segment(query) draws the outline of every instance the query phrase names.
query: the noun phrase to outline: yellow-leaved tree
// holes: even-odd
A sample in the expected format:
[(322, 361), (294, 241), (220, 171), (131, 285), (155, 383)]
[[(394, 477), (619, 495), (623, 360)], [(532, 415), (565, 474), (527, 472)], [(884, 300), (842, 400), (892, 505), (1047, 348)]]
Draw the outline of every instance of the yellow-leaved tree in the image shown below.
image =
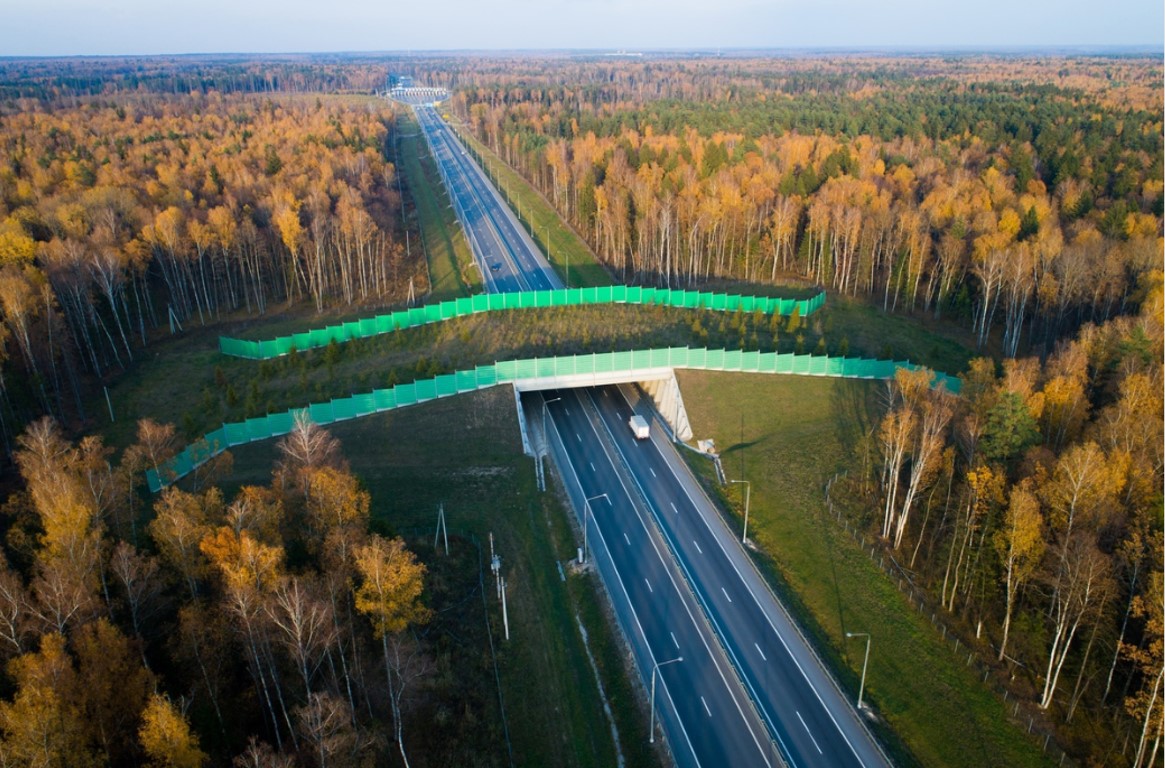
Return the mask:
[(158, 694), (153, 694), (143, 714), (139, 736), (142, 746), (150, 760), (150, 764), (159, 768), (199, 768), (207, 762), (207, 755), (200, 749), (198, 738), (192, 731), (183, 713), (167, 698)]
[(399, 636), (409, 625), (425, 623), (430, 617), (430, 610), (422, 604), (423, 580), (426, 569), (405, 546), (401, 538), (387, 539), (373, 534), (367, 544), (354, 549), (355, 563), (362, 583), (355, 591), (355, 605), (359, 611), (369, 617), (376, 635), (382, 642), (396, 739), (406, 768), (409, 764), (403, 741), (403, 730), (400, 706), (405, 680), (403, 663), (408, 659), (402, 657), (399, 644), (394, 644), (396, 652), (390, 655), (389, 646), (390, 636)]

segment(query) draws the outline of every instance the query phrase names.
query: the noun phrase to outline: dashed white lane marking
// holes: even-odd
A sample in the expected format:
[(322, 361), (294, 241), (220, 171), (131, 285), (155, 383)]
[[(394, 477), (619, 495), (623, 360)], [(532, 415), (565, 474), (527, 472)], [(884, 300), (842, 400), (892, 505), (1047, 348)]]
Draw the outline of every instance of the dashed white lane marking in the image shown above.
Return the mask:
[(577, 433), (576, 434), (576, 438), (580, 443), (582, 442), (581, 435)]
[(804, 720), (798, 711), (796, 711), (797, 716), (810, 738), (814, 746), (820, 754), (824, 754), (810, 731)]
[(644, 580), (649, 590), (649, 592), (653, 593), (653, 589), (651, 586), (650, 582), (645, 578)]
[(674, 632), (669, 632), (670, 635), (676, 648), (679, 649), (679, 645), (677, 640), (674, 634)]
[(594, 472), (597, 471), (593, 462), (589, 462), (593, 473)]
[(731, 604), (733, 602), (731, 598), (724, 587), (722, 587), (722, 592)]
[(657, 475), (654, 470), (653, 468), (649, 467), (649, 471), (653, 477), (657, 477)]
[(624, 531), (623, 536), (629, 547), (631, 543), (628, 536), (626, 532), (625, 533)]
[(701, 701), (706, 712), (710, 718), (712, 714), (703, 696), (701, 696)]
[(678, 515), (678, 510), (674, 502), (671, 502), (671, 506), (673, 510), (674, 513)]
[(698, 543), (693, 540), (693, 543), (696, 548), (698, 552), (698, 553), (703, 554), (702, 550), (699, 546)]
[(570, 415), (570, 413), (569, 408), (565, 408), (564, 406), (564, 408), (566, 415)]
[(767, 657), (765, 655), (763, 651), (757, 643), (754, 643), (754, 648), (755, 646), (758, 651), (758, 652), (763, 660), (767, 661)]

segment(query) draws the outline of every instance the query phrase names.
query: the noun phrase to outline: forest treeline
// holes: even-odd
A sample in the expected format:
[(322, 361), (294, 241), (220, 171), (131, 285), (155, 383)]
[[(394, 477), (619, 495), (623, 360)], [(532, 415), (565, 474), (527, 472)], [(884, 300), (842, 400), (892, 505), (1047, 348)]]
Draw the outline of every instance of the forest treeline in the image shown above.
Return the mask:
[(964, 638), (996, 669), (1010, 694), (1052, 725), (1065, 748), (1083, 764), (1150, 766), (1160, 764), (1162, 754), (1165, 662), (1162, 578), (1165, 444), (1162, 363), (1165, 347), (1162, 274), (1158, 269), (1142, 287), (1139, 314), (1084, 327), (1076, 337), (1062, 343), (1048, 359), (973, 360), (958, 398), (931, 387), (930, 371), (902, 372), (886, 387), (886, 413), (858, 446), (848, 477), (834, 486), (833, 497), (843, 502), (857, 525), (879, 539), (900, 572), (963, 630)]
[(1158, 61), (1061, 62), (1058, 76), (1041, 63), (1030, 80), (989, 80), (996, 62), (967, 60), (959, 67), (915, 68), (884, 63), (847, 73), (843, 61), (814, 70), (778, 61), (744, 67), (726, 63), (563, 64), (579, 82), (556, 82), (555, 73), (505, 78), (456, 91), (452, 106), (476, 136), (533, 182), (621, 279), (687, 287), (709, 278), (772, 282), (796, 274), (846, 294), (868, 296), (886, 309), (956, 315), (972, 327), (981, 348), (992, 342), (1009, 358), (1029, 349), (1044, 355), (1087, 320), (1099, 322), (1124, 312), (1140, 276), (1160, 263), (1163, 195), (1161, 95), (1124, 94), (1135, 106), (1115, 106), (1123, 87), (1069, 87), (1075, 70), (1085, 86), (1106, 66), (1121, 67), (1139, 87), (1161, 82)]
[(972, 362), (959, 399), (931, 389), (927, 373), (903, 374), (885, 391), (884, 416), (860, 445), (847, 480), (833, 486), (858, 523), (880, 540), (903, 577), (929, 596), (1031, 714), (1046, 720), (1065, 749), (1084, 764), (1156, 765), (1161, 760), (1165, 703), (1162, 604), (1163, 521), (1162, 240), (1163, 175), (1161, 69), (1159, 60), (1040, 61), (954, 59), (947, 61), (678, 61), (654, 62), (564, 61), (536, 71), (460, 70), (451, 109), (481, 141), (530, 180), (623, 280), (687, 287), (712, 278), (761, 283), (801, 277), (894, 311), (952, 317), (968, 327), (985, 357)]
[(269, 54), (262, 57), (220, 54), (179, 56), (10, 59), (0, 63), (0, 107), (28, 100), (57, 105), (69, 104), (74, 106), (95, 96), (163, 94), (169, 95), (210, 94), (275, 94), (368, 93), (385, 88), (386, 68), (383, 57), (372, 57), (355, 54)]
[[(212, 483), (232, 466), (229, 453), (217, 458), (186, 491), (172, 486), (146, 506), (139, 501), (144, 469), (157, 466), (179, 447), (173, 427), (142, 419), (136, 441), (116, 462), (98, 436), (71, 443), (46, 417), (22, 434), (16, 456), (25, 488), (3, 504), (7, 530), (0, 560), (0, 657), (5, 661), (4, 700), (0, 702), (0, 755), (5, 766), (146, 766), (196, 768), (210, 762), (242, 768), (347, 767), (387, 764), (389, 752), (408, 765), (410, 739), (406, 724), (418, 707), (429, 707), (423, 721), (436, 723), (432, 690), (425, 687), (435, 671), (436, 650), (420, 631), (433, 615), (425, 604), (426, 568), (400, 540), (370, 532), (370, 497), (346, 467), (337, 439), (305, 419), (281, 442), (270, 485), (243, 487), (229, 499)], [(431, 724), (416, 740), (444, 733), (446, 751), (457, 748), (450, 729)]]
[(6, 448), (21, 425), (46, 412), (68, 423), (84, 415), (82, 382), (125, 370), (156, 333), (203, 325), (240, 310), (252, 315), (306, 299), (318, 310), (328, 305), (385, 304), (405, 298), (414, 277), (418, 293), (428, 289), (422, 260), (408, 260), (401, 231), (399, 184), (387, 155), (394, 123), (391, 110), (333, 100), (210, 95), (95, 98), (79, 106), (29, 105), (0, 117), (0, 308), (4, 374), (0, 411)]

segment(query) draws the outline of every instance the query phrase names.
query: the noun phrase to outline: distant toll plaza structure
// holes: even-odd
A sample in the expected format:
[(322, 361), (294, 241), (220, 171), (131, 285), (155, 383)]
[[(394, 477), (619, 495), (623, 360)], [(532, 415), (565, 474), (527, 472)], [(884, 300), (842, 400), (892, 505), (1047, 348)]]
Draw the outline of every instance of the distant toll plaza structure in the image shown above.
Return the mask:
[(449, 98), (449, 91), (441, 87), (417, 86), (411, 76), (403, 75), (389, 74), (386, 79), (386, 88), (385, 95), (390, 99), (404, 104), (416, 106), (435, 105)]

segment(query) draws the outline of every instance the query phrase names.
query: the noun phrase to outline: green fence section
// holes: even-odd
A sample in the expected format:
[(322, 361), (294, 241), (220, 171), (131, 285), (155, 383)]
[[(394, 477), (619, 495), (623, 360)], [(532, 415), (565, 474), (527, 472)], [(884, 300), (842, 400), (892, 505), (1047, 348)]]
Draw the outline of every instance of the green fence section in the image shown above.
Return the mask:
[(477, 313), (502, 310), (619, 303), (653, 305), (726, 311), (760, 312), (767, 314), (791, 315), (797, 309), (802, 317), (815, 312), (825, 303), (826, 294), (822, 292), (811, 298), (802, 300), (621, 285), (611, 286), (474, 295), (312, 330), (262, 341), (254, 341), (223, 337), (218, 340), (222, 354), (257, 360), (269, 359), (290, 353), (293, 349), (302, 351), (326, 346), (333, 341), (340, 343)]
[[(910, 362), (680, 347), (506, 361), (321, 403), (314, 403), (302, 408), (228, 424), (193, 443), (165, 464), (161, 471), (147, 470), (148, 485), (154, 493), (232, 446), (289, 434), (293, 429), (296, 412), (306, 411), (315, 423), (324, 425), (502, 384), (553, 377), (644, 372), (650, 369), (677, 368), (870, 379), (889, 379), (899, 367), (915, 370), (920, 367)], [(957, 395), (961, 384), (959, 378), (936, 372), (935, 384)]]

